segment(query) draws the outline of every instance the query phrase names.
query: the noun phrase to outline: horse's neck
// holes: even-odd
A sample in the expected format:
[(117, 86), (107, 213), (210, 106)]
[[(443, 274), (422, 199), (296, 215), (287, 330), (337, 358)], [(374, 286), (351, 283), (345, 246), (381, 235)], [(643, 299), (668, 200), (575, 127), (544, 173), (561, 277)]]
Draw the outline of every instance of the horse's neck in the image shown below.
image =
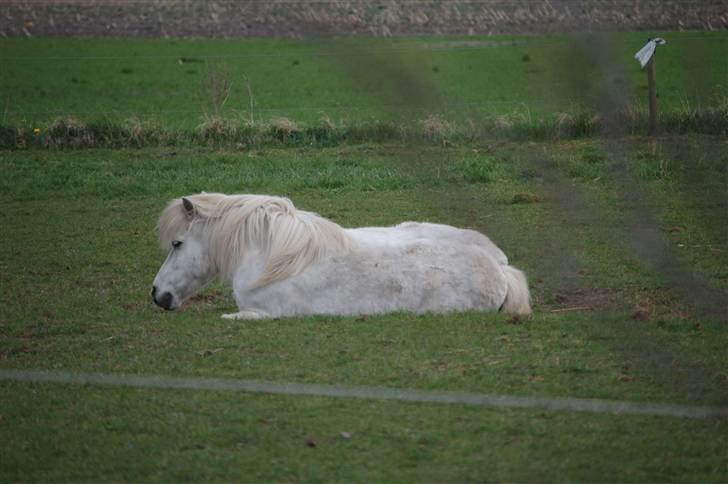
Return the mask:
[(240, 270), (247, 271), (246, 265), (262, 272), (262, 282), (268, 282), (297, 273), (318, 259), (348, 250), (352, 243), (350, 235), (336, 223), (310, 212), (298, 211), (287, 215), (269, 214), (265, 223), (260, 219), (242, 219), (237, 222), (244, 224), (233, 231), (231, 227), (215, 226), (210, 232), (209, 244), (212, 250), (211, 256), (218, 271), (225, 280), (235, 276)]

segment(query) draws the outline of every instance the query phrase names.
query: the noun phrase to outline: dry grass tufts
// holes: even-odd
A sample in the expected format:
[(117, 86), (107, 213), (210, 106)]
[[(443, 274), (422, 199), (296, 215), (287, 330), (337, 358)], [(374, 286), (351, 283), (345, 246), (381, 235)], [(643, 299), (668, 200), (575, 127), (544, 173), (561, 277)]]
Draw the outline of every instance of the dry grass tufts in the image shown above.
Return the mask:
[(203, 88), (208, 97), (213, 116), (222, 116), (225, 105), (230, 95), (233, 83), (229, 67), (221, 66), (211, 66), (208, 70), (207, 75), (203, 81)]
[(513, 126), (513, 122), (506, 114), (501, 116), (497, 116), (494, 121), (495, 127), (501, 130), (510, 130)]
[(288, 118), (284, 117), (278, 117), (270, 120), (271, 127), (277, 130), (288, 133), (292, 133), (299, 130), (298, 125), (293, 121)]
[(124, 126), (128, 131), (129, 137), (132, 142), (141, 140), (145, 138), (147, 130), (144, 122), (135, 116), (124, 121)]
[(574, 116), (568, 113), (560, 113), (556, 115), (556, 126), (560, 129), (573, 125), (575, 120)]
[(197, 127), (197, 132), (204, 140), (211, 141), (220, 142), (230, 138), (235, 134), (235, 127), (227, 120), (221, 116), (217, 115), (204, 115), (201, 123)]
[(148, 120), (142, 120), (135, 116), (124, 121), (122, 125), (126, 134), (127, 142), (136, 146), (143, 146), (149, 144), (164, 142), (168, 137), (162, 128), (152, 121)]
[[(185, 143), (209, 144), (237, 146), (241, 149), (268, 144), (281, 145), (331, 146), (343, 143), (424, 142), (449, 146), (453, 143), (472, 142), (485, 138), (523, 140), (567, 139), (648, 134), (649, 116), (643, 107), (632, 106), (601, 116), (588, 110), (535, 117), (527, 110), (454, 122), (432, 114), (423, 119), (398, 123), (377, 121), (361, 123), (334, 120), (323, 115), (315, 126), (300, 125), (287, 117), (276, 117), (265, 123), (254, 122), (246, 116), (206, 114), (194, 130), (180, 130), (161, 125), (152, 120), (134, 116), (121, 122), (102, 120), (88, 123), (72, 116), (57, 117), (47, 125), (0, 125), (0, 148), (19, 149), (38, 147), (65, 149), (100, 147), (149, 146), (167, 146)], [(710, 106), (693, 106), (686, 103), (681, 110), (661, 113), (658, 123), (660, 133), (697, 133), (728, 136), (728, 98)]]
[(321, 127), (328, 130), (333, 131), (334, 131), (340, 128), (339, 127), (336, 122), (335, 122), (327, 115), (323, 115), (319, 120)]
[(277, 117), (271, 119), (269, 123), (271, 131), (276, 137), (281, 138), (287, 138), (296, 133), (299, 132), (299, 126), (293, 121), (288, 118), (284, 117)]
[(79, 148), (93, 145), (93, 136), (88, 127), (84, 122), (72, 116), (62, 116), (56, 118), (52, 121), (47, 129), (47, 134), (45, 141), (48, 147), (57, 148)]
[(66, 116), (64, 117), (56, 117), (50, 124), (48, 128), (49, 131), (56, 133), (68, 135), (75, 135), (83, 133), (86, 130), (87, 126), (84, 122), (73, 116)]
[(454, 123), (446, 120), (436, 115), (430, 114), (428, 117), (421, 121), (422, 128), (424, 133), (427, 138), (439, 140), (447, 139), (455, 133), (457, 128)]

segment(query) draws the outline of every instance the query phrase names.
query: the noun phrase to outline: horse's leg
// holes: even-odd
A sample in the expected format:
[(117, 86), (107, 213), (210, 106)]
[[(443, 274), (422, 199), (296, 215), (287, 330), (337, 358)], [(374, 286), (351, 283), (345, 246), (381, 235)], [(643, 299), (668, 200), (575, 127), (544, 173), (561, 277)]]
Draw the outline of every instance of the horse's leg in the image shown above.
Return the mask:
[(254, 320), (261, 319), (266, 316), (258, 312), (252, 311), (240, 311), (236, 313), (223, 314), (222, 317), (223, 319), (238, 320)]

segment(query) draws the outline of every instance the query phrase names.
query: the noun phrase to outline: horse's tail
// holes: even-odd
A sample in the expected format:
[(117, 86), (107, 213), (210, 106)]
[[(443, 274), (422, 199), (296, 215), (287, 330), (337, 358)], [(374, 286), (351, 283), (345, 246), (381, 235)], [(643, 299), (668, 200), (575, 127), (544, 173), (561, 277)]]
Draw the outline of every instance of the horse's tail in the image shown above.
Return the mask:
[(530, 294), (525, 274), (521, 271), (511, 266), (501, 266), (505, 276), (507, 284), (507, 292), (505, 300), (500, 311), (520, 315), (527, 315), (531, 313)]

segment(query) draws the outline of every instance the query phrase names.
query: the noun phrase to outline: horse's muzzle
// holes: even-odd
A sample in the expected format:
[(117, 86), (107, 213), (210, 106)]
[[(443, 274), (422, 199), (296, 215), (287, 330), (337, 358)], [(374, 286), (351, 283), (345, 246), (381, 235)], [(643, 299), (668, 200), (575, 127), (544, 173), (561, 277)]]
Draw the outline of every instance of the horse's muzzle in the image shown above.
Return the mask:
[(151, 293), (152, 298), (155, 304), (166, 310), (170, 310), (175, 309), (172, 307), (174, 298), (170, 292), (166, 292), (158, 296), (158, 291), (156, 286), (153, 286)]

